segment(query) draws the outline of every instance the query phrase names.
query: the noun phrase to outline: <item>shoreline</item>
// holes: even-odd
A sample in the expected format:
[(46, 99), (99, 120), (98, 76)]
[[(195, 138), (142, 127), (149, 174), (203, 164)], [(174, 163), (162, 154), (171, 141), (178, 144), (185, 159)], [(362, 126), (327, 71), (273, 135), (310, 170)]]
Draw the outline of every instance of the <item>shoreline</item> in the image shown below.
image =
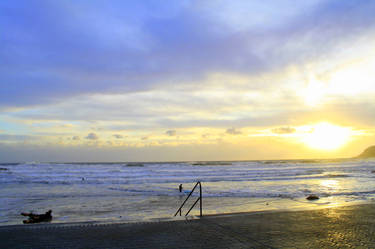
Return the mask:
[[(203, 207), (203, 217), (214, 217), (252, 214), (274, 212), (293, 212), (315, 210), (336, 207), (369, 204), (375, 203), (373, 200), (366, 200), (346, 201), (342, 200), (339, 202), (318, 202), (322, 200), (312, 201), (304, 201), (293, 199), (265, 200), (265, 199), (261, 201), (252, 202), (243, 208), (247, 211), (232, 211), (216, 213), (208, 212), (210, 211), (205, 212), (205, 207)], [(80, 224), (94, 224), (98, 225), (103, 224), (107, 225), (112, 224), (129, 224), (171, 221), (190, 219), (200, 219), (197, 210), (193, 210), (186, 219), (184, 215), (173, 217), (174, 209), (173, 209), (170, 216), (164, 216), (154, 217), (137, 220), (120, 220), (116, 219), (100, 220), (90, 219), (86, 220), (82, 219), (77, 221), (72, 220), (68, 221), (64, 221), (60, 216), (53, 215), (53, 218), (51, 222), (47, 222), (30, 224), (23, 224), (22, 221), (26, 218), (19, 215), (18, 221), (10, 223), (11, 222), (0, 223), (0, 227), (13, 226), (49, 225)], [(300, 206), (290, 206), (294, 203), (299, 203)], [(284, 208), (289, 205), (290, 208)]]
[(328, 206), (318, 205), (313, 207), (311, 206), (303, 208), (293, 209), (283, 209), (261, 210), (251, 211), (237, 212), (229, 213), (211, 214), (207, 214), (203, 216), (206, 217), (215, 217), (243, 215), (262, 214), (283, 212), (281, 213), (294, 212), (315, 211), (315, 210), (330, 209), (341, 208), (353, 206), (371, 205), (375, 206), (375, 202), (373, 201), (365, 200), (367, 201), (358, 201), (354, 202), (340, 203), (339, 205), (331, 206), (330, 207), (327, 203)]
[(237, 214), (205, 216), (199, 219), (133, 223), (107, 224), (80, 223), (62, 224), (41, 224), (0, 226), (0, 239), (4, 248), (18, 248), (22, 247), (33, 248), (250, 248), (283, 248), (287, 247), (306, 248), (375, 248), (375, 203), (366, 203), (368, 204), (342, 206), (314, 210), (296, 211), (278, 211), (254, 212)]
[(225, 213), (211, 214), (203, 214), (203, 218), (196, 215), (183, 216), (153, 218), (145, 220), (139, 221), (131, 221), (127, 222), (117, 221), (89, 221), (67, 222), (50, 222), (46, 222), (27, 224), (21, 224), (1, 225), (0, 223), (0, 228), (13, 227), (25, 228), (29, 227), (34, 228), (39, 228), (56, 226), (59, 227), (82, 226), (98, 226), (125, 225), (148, 224), (152, 223), (175, 222), (198, 220), (231, 217), (240, 216), (263, 215), (278, 213), (292, 213), (303, 212), (316, 211), (328, 209), (335, 209), (356, 207), (365, 206), (369, 206), (373, 205), (375, 209), (375, 201), (364, 201), (360, 203), (347, 203), (329, 207), (325, 206), (321, 206), (309, 207), (302, 209), (294, 209), (290, 210), (286, 209), (261, 210), (238, 212)]
[[(352, 206), (371, 205), (375, 205), (375, 201), (368, 200), (364, 200), (358, 201), (359, 200), (350, 202), (330, 203), (321, 203), (314, 201), (301, 202), (309, 204), (304, 206), (296, 207), (289, 209), (283, 208), (277, 209), (273, 209), (271, 203), (268, 207), (272, 209), (269, 209), (256, 209), (246, 211), (234, 212), (215, 213), (211, 213), (205, 214), (204, 209), (203, 210), (203, 216), (202, 218), (197, 215), (190, 215), (186, 217), (184, 215), (173, 217), (172, 213), (171, 216), (157, 217), (140, 220), (129, 221), (109, 220), (104, 221), (96, 220), (89, 220), (77, 221), (63, 222), (60, 220), (55, 221), (29, 224), (22, 224), (22, 220), (26, 218), (20, 216), (19, 224), (0, 224), (0, 228), (7, 227), (20, 227), (43, 226), (57, 226), (61, 227), (65, 226), (96, 225), (113, 225), (136, 224), (150, 223), (171, 222), (176, 221), (197, 220), (207, 218), (215, 218), (235, 216), (275, 213), (300, 212), (334, 208), (348, 207)], [(56, 219), (59, 217), (53, 217)]]

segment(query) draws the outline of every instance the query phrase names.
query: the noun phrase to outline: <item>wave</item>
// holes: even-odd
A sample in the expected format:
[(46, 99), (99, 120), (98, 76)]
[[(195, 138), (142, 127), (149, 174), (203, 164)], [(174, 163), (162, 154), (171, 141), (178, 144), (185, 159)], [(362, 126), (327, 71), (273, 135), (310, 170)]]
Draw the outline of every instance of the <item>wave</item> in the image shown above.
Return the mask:
[(199, 181), (207, 183), (228, 182), (271, 182), (311, 180), (354, 177), (356, 175), (336, 173), (332, 173), (322, 174), (322, 171), (316, 170), (301, 172), (280, 172), (274, 175), (261, 173), (247, 175), (240, 172), (231, 175), (224, 172), (219, 175), (217, 174), (195, 174), (185, 175), (181, 174), (165, 175), (160, 175), (147, 172), (123, 174), (117, 170), (112, 170), (103, 174), (103, 172), (97, 172), (94, 174), (59, 174), (52, 175), (44, 174), (27, 174), (12, 173), (12, 178), (10, 172), (11, 171), (3, 171), (7, 174), (1, 174), (0, 183), (12, 183), (27, 184), (31, 183), (50, 184), (110, 184), (114, 185), (127, 184), (156, 184), (179, 183), (189, 183)]
[[(309, 194), (313, 193), (317, 195), (322, 198), (326, 197), (335, 196), (366, 196), (375, 194), (375, 190), (362, 191), (344, 192), (334, 193), (319, 191), (303, 190), (291, 193), (282, 192), (258, 191), (252, 192), (224, 191), (216, 192), (204, 190), (203, 195), (204, 198), (226, 197), (237, 198), (270, 198), (291, 199), (295, 199), (306, 198)], [(142, 189), (122, 188), (110, 187), (109, 190), (119, 191), (130, 195), (151, 196), (176, 196), (187, 195), (191, 192), (186, 189), (185, 193), (181, 193), (176, 189), (172, 188), (151, 190), (149, 189)], [(199, 192), (195, 190), (191, 196), (195, 197), (199, 196)]]
[(0, 163), (1, 166), (16, 166), (22, 164), (20, 163)]
[(301, 159), (281, 160), (268, 160), (260, 161), (261, 163), (266, 164), (289, 164), (287, 163), (294, 164), (319, 164), (336, 163), (353, 162), (357, 161), (353, 158), (338, 158), (336, 159)]
[(321, 160), (313, 159), (304, 159), (302, 160), (272, 160), (260, 161), (264, 164), (284, 164), (291, 163), (295, 164), (299, 163), (302, 164), (319, 163), (321, 162)]
[[(314, 193), (320, 197), (341, 196), (362, 196), (371, 195), (375, 194), (375, 190), (346, 192), (333, 193), (321, 191), (303, 190), (291, 193), (281, 192), (257, 191), (253, 192), (233, 191), (226, 191), (214, 192), (209, 190), (207, 191), (203, 191), (203, 197), (209, 198), (218, 197), (230, 197), (237, 198), (241, 197), (248, 198), (273, 198), (290, 199), (305, 198), (309, 194)], [(109, 190), (120, 191), (131, 195), (152, 196), (179, 196), (182, 194), (178, 190), (173, 188), (163, 189), (157, 189), (153, 190), (147, 189), (142, 189), (120, 188), (111, 187)], [(197, 196), (199, 195), (198, 191), (193, 192), (193, 196)], [(183, 195), (187, 195), (191, 192), (187, 189)]]
[(351, 175), (345, 174), (326, 174), (328, 175), (324, 175), (323, 177), (328, 178), (339, 178), (352, 177)]

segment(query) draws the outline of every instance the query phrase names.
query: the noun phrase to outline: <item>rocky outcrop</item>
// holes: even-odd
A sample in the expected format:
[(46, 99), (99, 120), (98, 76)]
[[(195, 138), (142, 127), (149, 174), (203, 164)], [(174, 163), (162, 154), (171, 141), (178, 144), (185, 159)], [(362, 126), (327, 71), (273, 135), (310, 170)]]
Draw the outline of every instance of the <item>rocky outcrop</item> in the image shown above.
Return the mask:
[(50, 210), (45, 213), (46, 214), (41, 214), (25, 213), (21, 213), (21, 215), (30, 217), (27, 219), (29, 220), (23, 220), (23, 222), (24, 224), (33, 223), (48, 222), (52, 220), (52, 214), (51, 216), (52, 210)]
[(372, 147), (369, 147), (360, 154), (357, 158), (365, 159), (368, 158), (375, 158), (375, 146), (370, 146)]

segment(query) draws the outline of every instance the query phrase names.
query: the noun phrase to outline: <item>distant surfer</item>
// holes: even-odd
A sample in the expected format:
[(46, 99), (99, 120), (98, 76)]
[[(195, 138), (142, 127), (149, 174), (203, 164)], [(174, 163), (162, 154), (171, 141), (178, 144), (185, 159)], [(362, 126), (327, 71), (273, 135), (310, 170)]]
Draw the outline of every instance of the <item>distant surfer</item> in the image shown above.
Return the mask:
[(182, 192), (183, 188), (181, 183), (179, 186), (179, 192)]
[(52, 210), (50, 210), (45, 213), (46, 214), (41, 214), (25, 213), (21, 213), (21, 215), (30, 217), (27, 219), (29, 220), (23, 220), (23, 222), (24, 224), (31, 223), (48, 222), (52, 220), (52, 214), (51, 216)]

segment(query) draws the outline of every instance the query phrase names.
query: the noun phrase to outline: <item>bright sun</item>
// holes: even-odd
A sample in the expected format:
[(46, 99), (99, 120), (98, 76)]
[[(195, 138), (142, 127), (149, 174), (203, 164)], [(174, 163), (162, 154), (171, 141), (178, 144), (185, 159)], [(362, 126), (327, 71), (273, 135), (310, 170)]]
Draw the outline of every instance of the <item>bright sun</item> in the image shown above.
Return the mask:
[(302, 140), (306, 144), (310, 147), (315, 149), (328, 150), (332, 150), (337, 149), (344, 145), (348, 142), (351, 135), (351, 130), (348, 128), (337, 126), (326, 122), (323, 122), (310, 126), (308, 131), (303, 135)]

